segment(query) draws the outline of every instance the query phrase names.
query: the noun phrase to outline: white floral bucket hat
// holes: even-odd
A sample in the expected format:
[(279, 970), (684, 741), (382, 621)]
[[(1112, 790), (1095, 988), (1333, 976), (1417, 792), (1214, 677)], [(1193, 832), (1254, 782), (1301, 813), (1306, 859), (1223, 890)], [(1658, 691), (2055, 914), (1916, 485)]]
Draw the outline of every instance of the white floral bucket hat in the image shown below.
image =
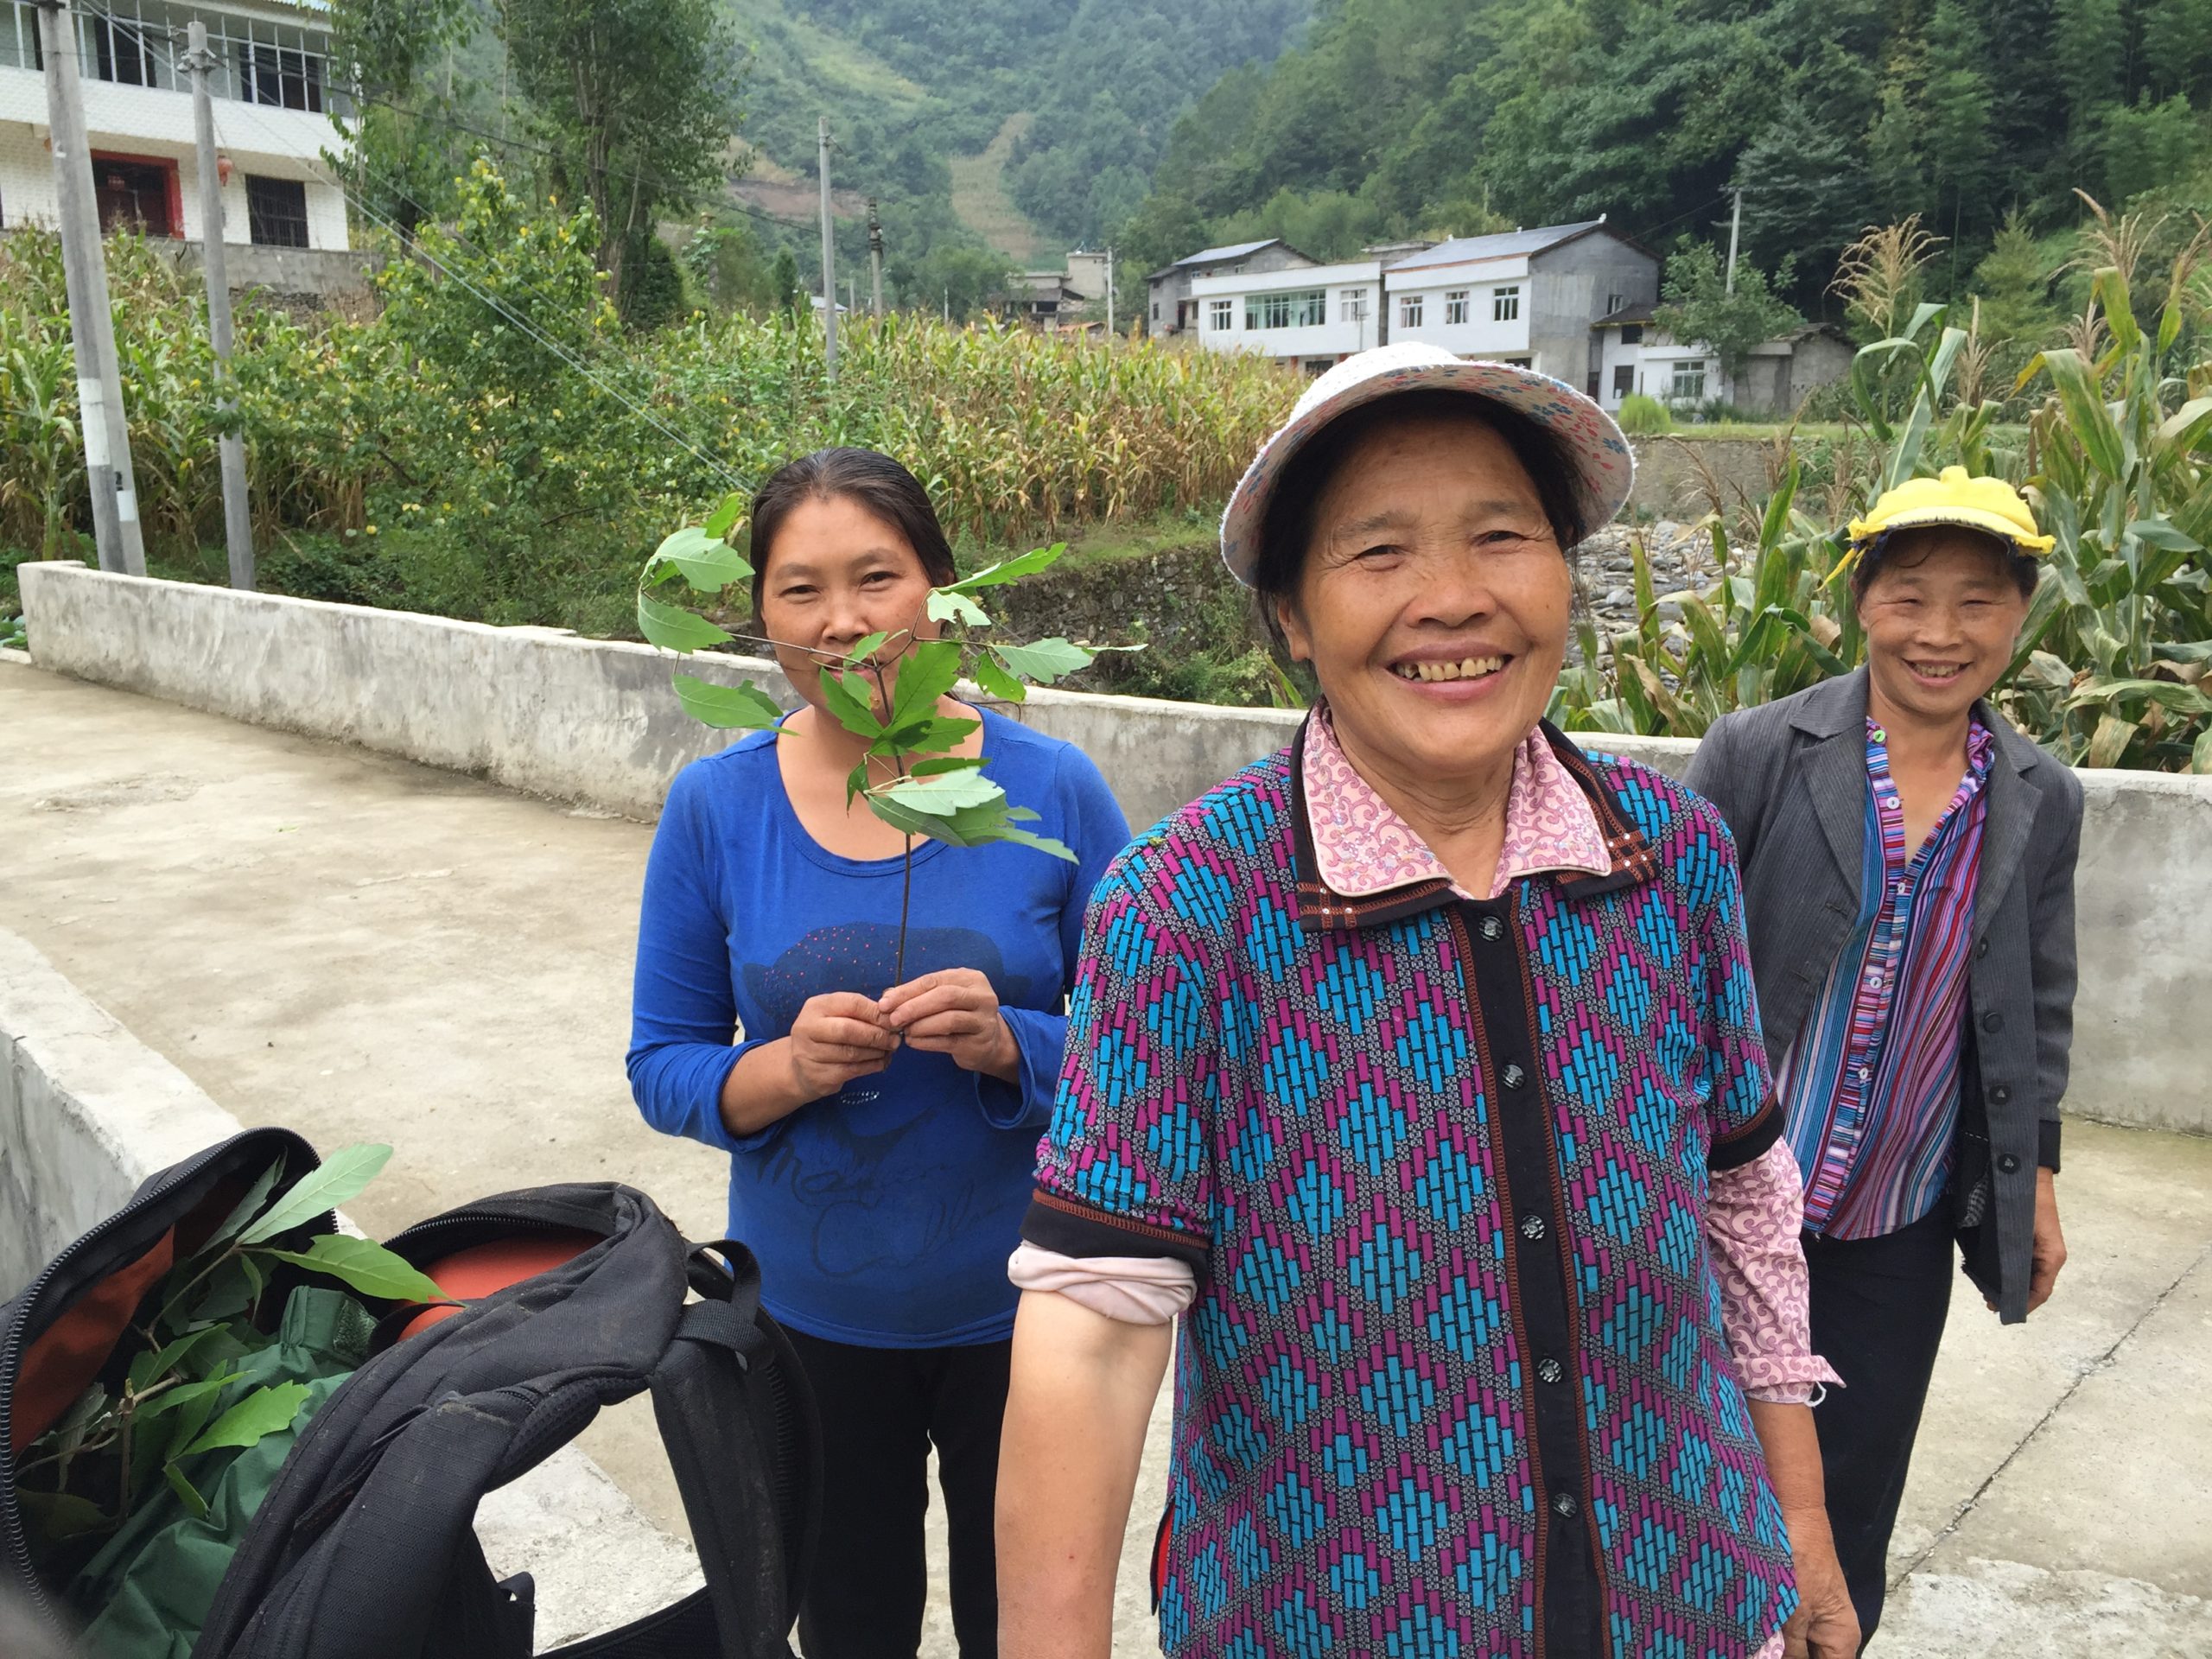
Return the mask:
[(1572, 490), (1584, 524), (1592, 531), (1611, 522), (1629, 499), (1634, 474), (1634, 456), (1618, 425), (1594, 401), (1561, 382), (1523, 366), (1461, 359), (1438, 346), (1402, 341), (1353, 354), (1318, 378), (1300, 397), (1289, 420), (1267, 440), (1237, 485), (1224, 514), (1221, 529), (1222, 557), (1233, 577), (1249, 588), (1259, 560), (1262, 530), (1274, 489), (1288, 463), (1316, 433), (1344, 413), (1386, 397), (1431, 389), (1461, 391), (1512, 409), (1545, 429), (1556, 441), (1570, 470)]

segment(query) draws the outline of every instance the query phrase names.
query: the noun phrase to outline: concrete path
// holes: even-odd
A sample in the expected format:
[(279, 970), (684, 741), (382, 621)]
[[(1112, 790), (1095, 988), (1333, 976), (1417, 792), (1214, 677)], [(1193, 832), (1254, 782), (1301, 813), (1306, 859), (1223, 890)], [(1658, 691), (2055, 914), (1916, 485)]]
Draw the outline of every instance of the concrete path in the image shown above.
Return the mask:
[[(723, 1173), (714, 1154), (647, 1132), (629, 1104), (622, 1069), (637, 891), (650, 830), (550, 805), (455, 776), (0, 664), (0, 924), (23, 934), (84, 990), (248, 1123), (289, 1123), (327, 1148), (354, 1140), (390, 1140), (398, 1155), (352, 1212), (372, 1233), (502, 1187), (565, 1179), (622, 1179), (646, 1189), (695, 1236), (720, 1233)], [(1894, 1659), (2212, 1659), (2212, 1141), (2069, 1125), (2063, 1192), (2073, 1257), (2056, 1301), (2027, 1326), (2001, 1330), (1962, 1285), (1908, 1494), (1892, 1569), (1899, 1587), (1874, 1653)], [(682, 1525), (647, 1412), (632, 1408), (594, 1425), (588, 1447), (649, 1515), (674, 1530)], [(1160, 1505), (1162, 1402), (1124, 1562), (1121, 1654), (1154, 1653), (1137, 1575)], [(953, 1653), (944, 1608), (934, 1605), (924, 1649), (933, 1659)]]

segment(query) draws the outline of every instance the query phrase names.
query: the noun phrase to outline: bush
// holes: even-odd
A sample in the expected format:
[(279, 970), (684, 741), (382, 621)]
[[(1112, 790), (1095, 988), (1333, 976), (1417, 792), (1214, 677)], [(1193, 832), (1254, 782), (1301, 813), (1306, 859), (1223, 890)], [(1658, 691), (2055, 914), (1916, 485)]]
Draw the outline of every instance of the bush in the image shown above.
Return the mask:
[[(708, 319), (627, 333), (601, 295), (590, 213), (560, 213), (520, 199), (481, 161), (457, 187), (452, 222), (428, 226), (380, 273), (376, 315), (311, 320), (242, 305), (235, 371), (264, 581), (270, 588), (482, 620), (630, 634), (635, 566), (671, 525), (800, 453), (840, 442), (894, 453), (927, 482), (950, 530), (977, 550), (1042, 540), (1099, 520), (1222, 499), (1303, 385), (1265, 360), (1092, 343), (992, 327), (948, 327), (925, 315), (849, 320), (841, 332), (840, 381), (827, 384), (818, 326), (808, 315)], [(149, 558), (165, 574), (222, 579), (215, 386), (196, 291), (139, 240), (115, 238), (108, 253)], [(0, 246), (0, 548), (48, 556), (79, 552), (90, 521), (58, 244), (29, 227)]]
[(1662, 434), (1671, 430), (1674, 423), (1672, 416), (1665, 404), (1644, 393), (1631, 393), (1624, 398), (1617, 416), (1618, 423), (1624, 432), (1633, 435), (1647, 435)]

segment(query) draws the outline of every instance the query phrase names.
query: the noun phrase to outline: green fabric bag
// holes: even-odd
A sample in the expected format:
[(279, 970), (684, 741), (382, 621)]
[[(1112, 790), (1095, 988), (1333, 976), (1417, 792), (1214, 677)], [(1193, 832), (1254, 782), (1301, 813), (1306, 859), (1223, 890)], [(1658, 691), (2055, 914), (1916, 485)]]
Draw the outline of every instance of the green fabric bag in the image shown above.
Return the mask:
[(366, 1356), (374, 1321), (357, 1300), (339, 1290), (305, 1286), (290, 1293), (276, 1341), (238, 1362), (238, 1377), (222, 1391), (210, 1421), (258, 1389), (292, 1382), (307, 1385), (307, 1393), (289, 1426), (243, 1448), (218, 1448), (189, 1459), (181, 1469), (207, 1503), (207, 1514), (195, 1516), (156, 1472), (135, 1513), (70, 1585), (69, 1599), (78, 1609), (99, 1609), (83, 1634), (84, 1650), (94, 1659), (188, 1659), (229, 1563), (302, 1428)]

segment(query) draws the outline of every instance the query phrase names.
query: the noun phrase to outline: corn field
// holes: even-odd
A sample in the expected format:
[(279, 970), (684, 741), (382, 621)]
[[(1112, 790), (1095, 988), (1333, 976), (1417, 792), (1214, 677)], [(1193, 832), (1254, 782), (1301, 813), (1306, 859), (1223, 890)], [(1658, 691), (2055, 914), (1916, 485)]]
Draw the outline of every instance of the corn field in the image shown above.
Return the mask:
[[(380, 273), (376, 302), (349, 316), (242, 306), (235, 376), (257, 532), (269, 584), (315, 596), (415, 607), (497, 621), (561, 622), (594, 632), (620, 631), (631, 571), (669, 526), (794, 456), (833, 442), (883, 448), (926, 481), (951, 534), (977, 549), (1044, 540), (1094, 522), (1220, 501), (1301, 385), (1268, 361), (898, 316), (842, 324), (838, 383), (827, 382), (818, 324), (804, 318), (705, 317), (650, 334), (625, 334), (599, 293), (590, 219), (524, 203), (480, 162), (453, 225), (430, 229)], [(218, 575), (221, 569), (217, 397), (199, 286), (142, 240), (109, 243), (111, 289), (149, 555), (168, 574)], [(88, 555), (90, 523), (60, 261), (54, 238), (32, 228), (0, 244), (0, 553), (6, 560)]]

